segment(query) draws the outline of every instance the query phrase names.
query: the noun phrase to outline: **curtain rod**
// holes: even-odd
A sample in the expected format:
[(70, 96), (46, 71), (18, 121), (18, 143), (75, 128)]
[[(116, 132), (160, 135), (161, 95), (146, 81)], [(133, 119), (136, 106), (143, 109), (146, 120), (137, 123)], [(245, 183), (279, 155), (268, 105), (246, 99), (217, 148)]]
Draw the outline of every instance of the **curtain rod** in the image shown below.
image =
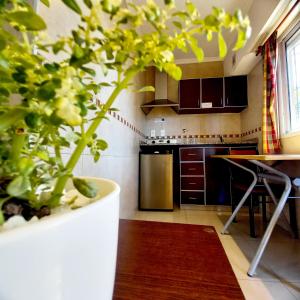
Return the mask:
[(281, 21), (272, 32), (262, 45), (258, 46), (256, 53), (256, 55), (257, 57), (260, 53), (261, 55), (263, 45), (268, 41), (271, 36), (280, 28), (287, 19), (297, 6), (299, 4), (300, 0), (297, 0), (287, 13)]
[(291, 8), (286, 15), (279, 24), (274, 31), (273, 31), (271, 35), (278, 30), (290, 15), (297, 6), (299, 4), (300, 0), (297, 0), (293, 6)]

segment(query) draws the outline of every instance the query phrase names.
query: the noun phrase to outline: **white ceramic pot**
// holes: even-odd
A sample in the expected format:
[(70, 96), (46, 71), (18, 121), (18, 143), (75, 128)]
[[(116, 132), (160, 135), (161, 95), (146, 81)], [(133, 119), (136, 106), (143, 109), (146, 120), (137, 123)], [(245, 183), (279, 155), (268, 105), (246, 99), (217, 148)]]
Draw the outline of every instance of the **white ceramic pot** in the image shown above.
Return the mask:
[(115, 274), (117, 248), (119, 211), (119, 186), (111, 180), (92, 178), (86, 178), (97, 183), (100, 189), (97, 201), (79, 209), (59, 215), (50, 216), (38, 222), (26, 225), (0, 234), (0, 300), (104, 300), (112, 298)]

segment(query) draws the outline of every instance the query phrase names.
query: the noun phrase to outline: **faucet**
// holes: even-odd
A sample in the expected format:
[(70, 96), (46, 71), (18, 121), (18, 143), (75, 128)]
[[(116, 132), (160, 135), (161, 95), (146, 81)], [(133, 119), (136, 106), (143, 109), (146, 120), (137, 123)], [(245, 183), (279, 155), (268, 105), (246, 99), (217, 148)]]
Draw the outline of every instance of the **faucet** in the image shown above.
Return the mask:
[(219, 135), (220, 142), (223, 143), (224, 143), (224, 139), (223, 139), (222, 135)]

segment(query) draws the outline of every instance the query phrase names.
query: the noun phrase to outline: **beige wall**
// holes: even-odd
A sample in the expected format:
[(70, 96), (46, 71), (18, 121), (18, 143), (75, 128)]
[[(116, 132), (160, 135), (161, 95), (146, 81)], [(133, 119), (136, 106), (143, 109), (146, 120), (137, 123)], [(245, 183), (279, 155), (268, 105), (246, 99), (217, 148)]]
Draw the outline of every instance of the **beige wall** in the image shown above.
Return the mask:
[[(95, 164), (88, 150), (84, 151), (79, 162), (76, 167), (75, 174), (86, 176), (97, 176), (115, 180), (121, 186), (120, 209), (120, 216), (124, 218), (131, 217), (137, 208), (138, 200), (138, 163), (139, 141), (142, 137), (136, 131), (122, 122), (111, 116), (109, 116), (110, 121), (104, 121), (97, 131), (98, 136), (104, 139), (108, 142), (109, 146), (108, 150), (104, 151), (99, 161)], [(52, 39), (59, 35), (68, 34), (72, 28), (74, 28), (79, 20), (78, 15), (65, 8), (64, 4), (60, 0), (51, 1), (50, 10), (40, 3), (39, 8), (39, 12), (47, 22), (48, 26), (48, 32)], [(117, 99), (114, 106), (120, 110), (119, 115), (139, 130), (143, 131), (145, 121), (145, 117), (139, 107), (144, 101), (145, 94), (134, 94), (128, 91), (124, 91)], [(101, 91), (99, 97), (103, 103), (111, 93), (110, 87)], [(145, 74), (142, 74), (136, 78), (135, 83), (138, 87), (145, 79)], [(67, 149), (63, 154), (63, 158), (66, 162), (70, 156), (72, 149)], [(116, 73), (110, 72), (105, 80), (116, 80)], [(100, 82), (104, 80), (103, 76), (99, 73), (96, 80)]]
[(281, 140), (282, 152), (285, 153), (296, 154), (300, 154), (300, 134), (298, 134), (296, 135), (283, 137)]
[(254, 129), (254, 133), (247, 134), (246, 136), (242, 137), (242, 140), (248, 140), (257, 139), (258, 143), (259, 152), (262, 153), (262, 136), (261, 131), (255, 131), (257, 129), (262, 126), (262, 118), (263, 96), (263, 72), (262, 61), (260, 61), (257, 64), (248, 75), (248, 106), (245, 110), (241, 112), (241, 129), (242, 133), (250, 132)]
[[(182, 79), (202, 78), (215, 77), (221, 77), (224, 75), (223, 66), (223, 62), (219, 61), (215, 61), (217, 62), (210, 62), (196, 63), (180, 65), (182, 72)], [(168, 92), (168, 99), (175, 102), (178, 102), (178, 88), (179, 82), (173, 79), (168, 76), (168, 84), (167, 88)]]
[[(183, 134), (183, 129), (186, 129), (188, 135), (225, 134), (241, 134), (241, 129), (240, 114), (203, 114), (181, 115), (176, 114), (171, 108), (154, 108), (147, 116), (145, 134), (150, 136), (150, 129), (156, 129), (156, 135), (160, 135), (160, 129), (165, 129), (166, 135), (179, 135)], [(182, 79), (216, 77), (221, 77), (224, 75), (223, 68), (223, 62), (219, 61), (210, 62), (187, 64), (181, 65), (182, 73)], [(178, 102), (178, 82), (169, 77), (168, 78), (168, 84), (167, 88), (168, 92), (168, 99), (175, 102)], [(227, 141), (237, 141), (241, 138), (227, 138)], [(163, 118), (166, 120), (163, 124), (158, 121)]]

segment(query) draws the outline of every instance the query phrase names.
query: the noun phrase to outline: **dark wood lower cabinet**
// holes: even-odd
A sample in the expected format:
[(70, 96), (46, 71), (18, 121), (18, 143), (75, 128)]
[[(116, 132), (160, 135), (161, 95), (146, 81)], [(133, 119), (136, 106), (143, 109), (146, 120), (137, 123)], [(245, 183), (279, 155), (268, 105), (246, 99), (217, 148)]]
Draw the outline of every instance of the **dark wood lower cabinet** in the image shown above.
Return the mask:
[(204, 190), (204, 177), (182, 177), (181, 180), (181, 190)]
[(204, 205), (205, 203), (205, 196), (204, 191), (181, 191), (181, 204), (189, 204)]
[(179, 148), (180, 168), (180, 205), (188, 204), (205, 205), (231, 205), (230, 186), (230, 167), (229, 163), (222, 159), (211, 158), (211, 155), (222, 154), (228, 154), (230, 149), (256, 149), (256, 145), (228, 145), (224, 146), (218, 145), (218, 146), (186, 147)]
[(205, 163), (206, 185), (206, 204), (215, 205), (230, 205), (230, 191), (229, 187), (230, 179), (229, 167), (227, 162), (222, 159), (211, 158), (210, 155), (224, 154), (228, 154), (229, 150), (228, 146), (223, 148), (205, 148)]

